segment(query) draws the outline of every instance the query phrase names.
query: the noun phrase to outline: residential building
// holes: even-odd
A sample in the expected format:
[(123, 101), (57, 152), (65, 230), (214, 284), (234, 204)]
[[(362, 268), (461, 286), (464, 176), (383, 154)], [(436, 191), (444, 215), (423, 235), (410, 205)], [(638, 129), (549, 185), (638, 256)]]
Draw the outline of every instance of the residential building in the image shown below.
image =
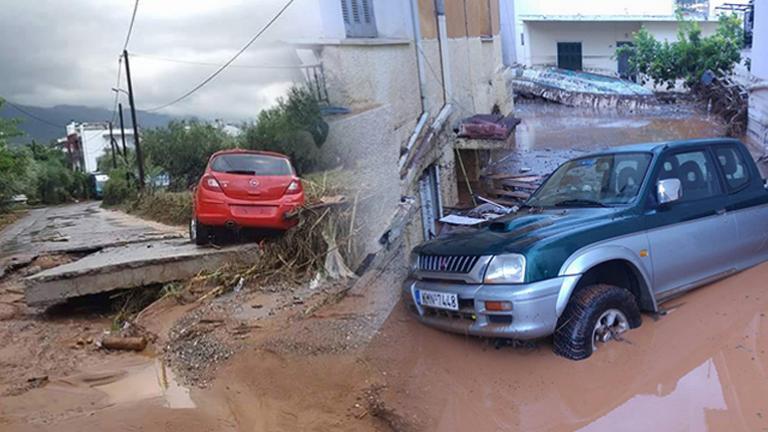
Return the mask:
[(723, 0), (647, 0), (643, 1), (627, 0), (585, 0), (576, 2), (569, 0), (501, 0), (502, 24), (502, 38), (505, 42), (504, 51), (505, 65), (540, 66), (553, 66), (566, 69), (581, 70), (612, 76), (628, 76), (628, 58), (614, 55), (618, 46), (632, 44), (633, 34), (643, 27), (660, 40), (675, 41), (677, 33), (677, 12), (682, 13), (683, 18), (698, 21), (704, 35), (712, 34), (716, 29), (718, 17)]
[(295, 36), (290, 40), (303, 64), (313, 87), (321, 88), (319, 95), (330, 105), (348, 109), (348, 114), (328, 118), (330, 128), (326, 148), (340, 150), (342, 162), (357, 168), (362, 182), (361, 211), (366, 212), (363, 236), (371, 240), (365, 250), (376, 248), (375, 241), (397, 212), (403, 197), (414, 197), (416, 206), (423, 210), (421, 233), (429, 236), (443, 205), (452, 205), (457, 199), (455, 158), (450, 131), (458, 119), (472, 114), (490, 112), (496, 107), (507, 114), (511, 109), (511, 99), (501, 75), (502, 59), (498, 0), (304, 0), (288, 19), (296, 20)]
[(752, 37), (752, 57), (750, 69), (753, 83), (749, 88), (748, 126), (747, 137), (749, 142), (763, 151), (768, 150), (768, 3), (763, 0), (754, 1), (754, 23)]
[[(112, 152), (111, 135), (117, 147), (115, 151), (122, 151), (123, 146), (120, 128), (110, 131), (109, 122), (85, 122), (81, 123), (71, 122), (66, 128), (67, 136), (58, 140), (59, 145), (61, 145), (68, 155), (72, 168), (76, 170), (91, 173), (98, 172), (97, 159)], [(133, 129), (124, 130), (125, 138), (125, 147), (134, 149)]]

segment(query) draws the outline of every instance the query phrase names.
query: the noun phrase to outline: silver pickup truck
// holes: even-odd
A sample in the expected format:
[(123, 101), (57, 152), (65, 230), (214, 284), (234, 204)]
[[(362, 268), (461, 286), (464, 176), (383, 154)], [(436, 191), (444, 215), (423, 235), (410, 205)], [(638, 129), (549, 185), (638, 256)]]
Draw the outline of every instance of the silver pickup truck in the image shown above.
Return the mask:
[(526, 340), (552, 336), (555, 353), (576, 360), (589, 357), (600, 345), (641, 324), (640, 311), (660, 312), (659, 302), (768, 260), (768, 192), (752, 158), (742, 143), (729, 139), (705, 139), (626, 146), (568, 161), (559, 167), (517, 213), (497, 219), (474, 232), (449, 235), (419, 245), (412, 251), (410, 276), (403, 285), (403, 296), (421, 322), (436, 328), (469, 335)]

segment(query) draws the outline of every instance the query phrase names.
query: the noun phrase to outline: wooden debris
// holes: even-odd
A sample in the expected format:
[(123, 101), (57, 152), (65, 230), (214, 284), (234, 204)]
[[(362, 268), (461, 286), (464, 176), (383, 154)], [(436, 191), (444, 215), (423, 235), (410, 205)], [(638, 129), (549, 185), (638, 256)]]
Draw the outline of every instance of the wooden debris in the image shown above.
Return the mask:
[(147, 345), (147, 340), (143, 337), (129, 337), (111, 336), (107, 336), (102, 339), (101, 346), (108, 349), (120, 350), (143, 351)]

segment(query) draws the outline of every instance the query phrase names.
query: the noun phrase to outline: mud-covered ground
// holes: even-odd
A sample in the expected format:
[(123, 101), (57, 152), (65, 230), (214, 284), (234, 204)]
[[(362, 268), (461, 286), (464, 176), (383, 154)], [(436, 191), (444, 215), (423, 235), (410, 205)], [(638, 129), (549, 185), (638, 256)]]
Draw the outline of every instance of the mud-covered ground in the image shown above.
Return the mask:
[[(527, 348), (495, 347), (490, 341), (444, 333), (420, 325), (399, 302), (400, 288), (406, 269), (404, 248), (357, 280), (272, 286), (251, 284), (217, 298), (204, 298), (206, 285), (168, 297), (146, 309), (136, 321), (157, 338), (148, 351), (139, 354), (103, 351), (94, 343), (112, 323), (107, 313), (39, 314), (19, 309), (0, 323), (0, 431), (83, 431), (87, 430), (150, 431), (424, 431), (709, 430), (768, 430), (768, 297), (764, 281), (768, 279), (768, 263), (687, 294), (663, 305), (669, 313), (661, 317), (643, 316), (643, 326), (626, 334), (624, 341), (607, 344), (587, 361), (573, 362), (553, 355), (547, 339)], [(723, 129), (717, 120), (700, 113), (671, 111), (610, 117), (548, 106), (517, 107), (524, 120), (513, 147), (499, 150), (494, 159), (503, 169), (553, 169), (558, 158), (606, 146), (641, 141), (720, 135)], [(9, 278), (0, 305), (17, 302), (20, 294)], [(34, 262), (30, 265), (44, 267), (52, 263)]]

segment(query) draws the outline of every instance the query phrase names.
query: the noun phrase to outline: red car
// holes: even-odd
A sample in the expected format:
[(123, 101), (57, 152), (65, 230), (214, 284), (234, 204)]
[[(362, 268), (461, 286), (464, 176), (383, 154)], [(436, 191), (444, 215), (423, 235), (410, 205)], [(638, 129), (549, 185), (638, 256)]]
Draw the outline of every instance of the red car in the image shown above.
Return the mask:
[(217, 152), (211, 156), (205, 171), (194, 191), (194, 212), (189, 228), (191, 240), (199, 245), (208, 244), (214, 228), (223, 227), (232, 229), (253, 228), (284, 231), (295, 225), (297, 221), (292, 215), (296, 209), (304, 204), (305, 200), (303, 187), (292, 166), (288, 157), (279, 153), (235, 149)]

